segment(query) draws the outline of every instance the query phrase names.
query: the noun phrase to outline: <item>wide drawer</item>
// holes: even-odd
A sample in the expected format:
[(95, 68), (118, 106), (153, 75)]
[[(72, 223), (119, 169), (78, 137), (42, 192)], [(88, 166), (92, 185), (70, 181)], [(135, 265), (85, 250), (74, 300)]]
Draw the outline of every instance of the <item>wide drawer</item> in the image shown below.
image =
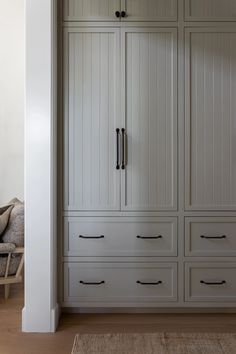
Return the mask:
[(225, 301), (230, 302), (236, 302), (236, 263), (225, 263), (195, 262), (193, 263), (186, 263), (185, 266), (185, 301), (202, 301), (206, 302), (210, 301), (223, 302)]
[(193, 218), (185, 218), (185, 256), (236, 256), (236, 219), (228, 217), (213, 218), (207, 217), (197, 217)]
[(177, 256), (177, 218), (134, 218), (130, 217), (112, 218), (114, 217), (107, 218), (95, 217), (91, 218), (87, 217), (70, 217), (65, 219), (64, 242), (64, 256), (71, 256), (89, 257), (98, 256)]
[(120, 18), (116, 14), (117, 11), (126, 11), (126, 16), (121, 18), (124, 22), (131, 21), (177, 21), (177, 8), (178, 0), (127, 0), (121, 3), (120, 0), (62, 0), (63, 17), (63, 21), (120, 21)]
[(130, 303), (149, 302), (151, 307), (154, 302), (168, 302), (177, 300), (177, 263), (96, 263), (70, 262), (64, 264), (64, 302), (95, 303), (102, 302), (104, 307), (108, 303)]

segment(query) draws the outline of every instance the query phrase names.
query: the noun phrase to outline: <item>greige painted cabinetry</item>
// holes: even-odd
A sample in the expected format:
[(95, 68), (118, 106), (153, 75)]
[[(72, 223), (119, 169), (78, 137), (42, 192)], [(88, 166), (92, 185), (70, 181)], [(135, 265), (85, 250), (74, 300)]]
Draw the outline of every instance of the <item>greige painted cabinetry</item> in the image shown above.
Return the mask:
[(63, 2), (63, 11), (62, 18), (66, 21), (115, 21), (119, 20), (127, 22), (132, 21), (177, 21), (177, 0), (67, 0)]
[(63, 158), (61, 215), (64, 224), (61, 239), (61, 303), (63, 307), (93, 308), (98, 307), (155, 308), (234, 307), (236, 302), (236, 165), (236, 26), (234, 22), (235, 5), (233, 1), (228, 1), (160, 0), (62, 0), (60, 22), (62, 37), (61, 64)]
[(226, 21), (236, 21), (236, 4), (235, 0), (185, 0), (185, 17), (186, 21), (217, 21), (221, 22)]

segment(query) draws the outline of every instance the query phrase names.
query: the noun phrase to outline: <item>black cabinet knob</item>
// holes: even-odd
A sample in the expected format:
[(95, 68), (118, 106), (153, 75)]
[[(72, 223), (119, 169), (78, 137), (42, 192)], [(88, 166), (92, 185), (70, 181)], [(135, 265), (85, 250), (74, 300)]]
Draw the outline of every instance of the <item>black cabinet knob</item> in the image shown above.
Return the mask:
[(121, 12), (121, 16), (122, 18), (126, 17), (126, 12), (124, 11)]
[(119, 17), (121, 16), (120, 11), (116, 11), (115, 14), (117, 18), (121, 18)]

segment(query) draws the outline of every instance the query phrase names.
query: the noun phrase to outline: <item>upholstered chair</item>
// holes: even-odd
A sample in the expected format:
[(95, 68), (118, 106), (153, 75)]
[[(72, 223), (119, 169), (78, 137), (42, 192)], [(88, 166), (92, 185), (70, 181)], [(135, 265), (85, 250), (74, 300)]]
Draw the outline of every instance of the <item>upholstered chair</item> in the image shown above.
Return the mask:
[(0, 285), (5, 285), (5, 298), (7, 299), (9, 296), (10, 284), (18, 283), (22, 281), (22, 273), (24, 258), (24, 204), (18, 200), (15, 199), (9, 202), (10, 211), (9, 218), (7, 225), (4, 231), (1, 236), (0, 251)]

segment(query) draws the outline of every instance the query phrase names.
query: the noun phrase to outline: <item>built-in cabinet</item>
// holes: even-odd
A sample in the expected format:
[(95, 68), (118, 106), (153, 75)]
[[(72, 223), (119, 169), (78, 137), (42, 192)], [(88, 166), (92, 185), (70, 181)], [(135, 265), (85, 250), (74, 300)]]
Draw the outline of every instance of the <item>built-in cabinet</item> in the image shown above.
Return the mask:
[(63, 224), (61, 228), (60, 288), (61, 306), (66, 307), (92, 308), (97, 307), (234, 307), (236, 302), (236, 200), (236, 99), (236, 47), (235, 2), (230, 0), (166, 0), (62, 0), (59, 25), (62, 33), (62, 46), (60, 57), (62, 75), (60, 109), (62, 124), (61, 140), (63, 153), (60, 218)]

